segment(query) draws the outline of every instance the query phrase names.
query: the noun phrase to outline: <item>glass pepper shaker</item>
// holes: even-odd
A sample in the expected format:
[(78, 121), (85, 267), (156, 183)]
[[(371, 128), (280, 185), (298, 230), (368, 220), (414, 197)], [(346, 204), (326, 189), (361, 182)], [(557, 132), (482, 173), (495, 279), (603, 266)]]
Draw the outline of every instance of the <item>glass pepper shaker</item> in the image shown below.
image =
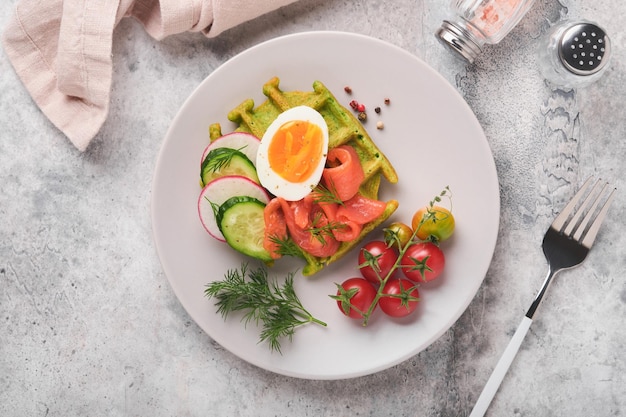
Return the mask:
[(576, 21), (567, 21), (567, 20), (553, 26), (544, 38), (539, 42), (538, 61), (540, 71), (546, 80), (559, 87), (571, 88), (586, 86), (597, 80), (608, 67), (610, 59), (611, 45), (609, 37), (603, 29), (593, 22), (584, 20)]
[(455, 15), (448, 20), (444, 20), (440, 28), (436, 31), (436, 35), (443, 44), (449, 47), (471, 63), (475, 60), (482, 51), (482, 47), (486, 44), (495, 44), (501, 41), (523, 17), (532, 6), (535, 0), (452, 0), (451, 7)]

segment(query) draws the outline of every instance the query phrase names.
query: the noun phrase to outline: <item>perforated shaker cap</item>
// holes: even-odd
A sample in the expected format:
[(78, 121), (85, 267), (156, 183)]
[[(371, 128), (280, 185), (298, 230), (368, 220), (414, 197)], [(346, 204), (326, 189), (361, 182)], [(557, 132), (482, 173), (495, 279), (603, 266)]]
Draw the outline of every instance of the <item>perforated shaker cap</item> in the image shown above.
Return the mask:
[(610, 40), (603, 29), (593, 23), (587, 22), (580, 22), (574, 24), (565, 30), (559, 43), (559, 57), (565, 68), (572, 73), (581, 76), (587, 76), (595, 74), (602, 70), (609, 61), (610, 53)]
[(473, 36), (466, 30), (455, 23), (445, 20), (436, 32), (436, 36), (440, 42), (453, 50), (470, 63), (473, 63), (475, 59), (479, 56), (482, 50), (479, 44), (475, 41)]

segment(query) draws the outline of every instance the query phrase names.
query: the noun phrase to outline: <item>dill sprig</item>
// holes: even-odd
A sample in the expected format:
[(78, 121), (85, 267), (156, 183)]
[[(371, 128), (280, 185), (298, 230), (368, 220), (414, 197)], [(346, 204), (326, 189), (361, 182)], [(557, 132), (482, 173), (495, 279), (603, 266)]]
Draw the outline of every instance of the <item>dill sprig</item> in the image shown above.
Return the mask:
[(326, 244), (326, 237), (333, 237), (333, 230), (340, 230), (347, 227), (345, 224), (336, 221), (332, 221), (325, 223), (323, 219), (322, 213), (318, 213), (315, 214), (313, 219), (311, 223), (311, 227), (307, 228), (307, 231), (322, 244)]
[(343, 206), (346, 204), (338, 197), (334, 183), (331, 182), (330, 187), (327, 187), (320, 183), (314, 190), (312, 194), (314, 202), (320, 204), (320, 203), (337, 204)]
[(283, 256), (288, 256), (300, 258), (304, 259), (305, 257), (301, 248), (291, 239), (289, 237), (281, 238), (275, 235), (269, 236), (269, 240), (276, 245), (278, 250), (274, 251)]
[(295, 292), (293, 284), (294, 273), (289, 273), (281, 286), (277, 280), (269, 280), (267, 269), (262, 267), (249, 271), (246, 264), (242, 264), (241, 269), (232, 269), (227, 272), (223, 281), (216, 281), (208, 284), (205, 290), (205, 296), (216, 299), (217, 310), (225, 319), (231, 312), (244, 311), (242, 320), (246, 325), (250, 322), (261, 325), (260, 342), (268, 342), (270, 350), (281, 352), (280, 340), (287, 338), (291, 341), (297, 327), (310, 323), (316, 323), (326, 327), (325, 323), (313, 317), (303, 306)]
[[(207, 160), (205, 160), (205, 164), (206, 169), (210, 172), (218, 172), (223, 168), (229, 166), (232, 160), (235, 155), (241, 155), (241, 150), (245, 147), (239, 149), (225, 148), (218, 148), (214, 150), (207, 156)], [(212, 156), (209, 159), (208, 156)]]
[(215, 203), (208, 199), (208, 197), (204, 197), (210, 205), (215, 218), (219, 217), (218, 216), (220, 205)]

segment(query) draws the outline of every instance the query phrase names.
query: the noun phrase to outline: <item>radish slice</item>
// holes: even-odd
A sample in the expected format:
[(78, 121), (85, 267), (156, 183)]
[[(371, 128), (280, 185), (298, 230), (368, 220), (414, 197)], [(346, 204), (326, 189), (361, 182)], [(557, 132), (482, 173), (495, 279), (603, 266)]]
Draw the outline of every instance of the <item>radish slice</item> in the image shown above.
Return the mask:
[(201, 222), (204, 227), (210, 235), (218, 240), (225, 242), (225, 238), (220, 230), (215, 217), (213, 206), (218, 207), (231, 197), (238, 196), (246, 196), (255, 198), (266, 204), (270, 201), (270, 197), (266, 190), (249, 178), (242, 176), (225, 176), (216, 179), (207, 184), (201, 191), (198, 201), (198, 211)]
[(252, 163), (256, 166), (257, 151), (260, 143), (260, 139), (250, 133), (240, 132), (233, 132), (224, 135), (212, 141), (205, 149), (202, 155), (201, 164), (211, 150), (219, 148), (229, 148), (238, 150), (248, 157)]

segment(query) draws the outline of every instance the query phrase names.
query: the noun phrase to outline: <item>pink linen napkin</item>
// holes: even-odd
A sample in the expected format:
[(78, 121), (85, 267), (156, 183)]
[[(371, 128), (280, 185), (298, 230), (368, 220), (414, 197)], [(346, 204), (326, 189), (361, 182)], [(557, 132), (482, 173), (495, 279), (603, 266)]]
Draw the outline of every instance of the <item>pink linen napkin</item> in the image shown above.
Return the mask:
[(171, 35), (188, 31), (202, 32), (206, 37), (215, 37), (225, 30), (297, 0), (42, 0), (20, 0), (9, 23), (2, 36), (2, 42), (15, 70), (36, 103), (53, 124), (59, 128), (80, 151), (84, 151), (101, 127), (107, 117), (112, 76), (112, 61), (111, 57), (113, 30), (123, 17), (133, 17), (140, 21), (151, 36), (159, 40)]

